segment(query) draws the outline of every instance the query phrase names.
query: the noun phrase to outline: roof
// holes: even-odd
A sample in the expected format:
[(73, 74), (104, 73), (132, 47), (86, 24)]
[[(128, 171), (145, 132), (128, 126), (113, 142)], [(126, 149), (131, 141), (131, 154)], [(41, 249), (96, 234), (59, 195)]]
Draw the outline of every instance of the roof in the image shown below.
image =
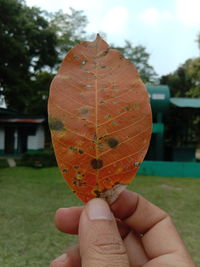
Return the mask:
[(6, 118), (4, 119), (0, 119), (0, 122), (4, 122), (15, 123), (41, 123), (45, 121), (45, 119), (43, 118)]
[(169, 86), (167, 85), (149, 85), (147, 84), (146, 86), (147, 90), (155, 89), (158, 90), (169, 90)]
[(200, 108), (200, 98), (170, 98), (170, 103), (178, 107), (185, 108)]

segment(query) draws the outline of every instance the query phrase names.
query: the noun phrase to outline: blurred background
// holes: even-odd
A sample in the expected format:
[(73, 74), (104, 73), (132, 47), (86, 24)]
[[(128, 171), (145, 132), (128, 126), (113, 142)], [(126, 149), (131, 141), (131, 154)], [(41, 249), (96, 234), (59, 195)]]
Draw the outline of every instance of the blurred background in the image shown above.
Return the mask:
[(200, 9), (200, 2), (196, 0), (189, 1), (183, 0), (174, 0), (162, 2), (154, 1), (97, 1), (66, 0), (50, 1), (28, 0), (27, 2), (14, 0), (0, 0), (1, 19), (0, 52), (0, 98), (1, 102), (0, 119), (0, 154), (5, 155), (19, 155), (27, 152), (49, 150), (51, 146), (50, 136), (47, 125), (47, 103), (50, 83), (66, 53), (76, 44), (84, 40), (94, 40), (97, 32), (113, 47), (120, 50), (130, 61), (134, 63), (148, 89), (151, 101), (154, 121), (152, 142), (146, 159), (150, 160), (181, 161), (199, 161), (200, 127), (200, 19), (199, 13)]
[[(98, 32), (112, 47), (121, 51), (137, 68), (149, 94), (153, 116), (153, 126), (151, 143), (146, 157), (138, 172), (139, 178), (130, 188), (139, 192), (172, 214), (197, 264), (200, 264), (200, 259), (197, 248), (200, 244), (197, 237), (200, 230), (199, 198), (200, 184), (200, 175), (200, 0), (170, 0), (166, 1), (146, 0), (137, 1), (129, 0), (59, 0), (55, 1), (35, 0), (0, 0), (0, 217), (0, 230), (2, 234), (0, 253), (4, 256), (0, 260), (0, 266), (47, 266), (50, 259), (58, 253), (65, 243), (55, 230), (51, 219), (56, 209), (62, 205), (81, 204), (63, 184), (58, 171), (49, 133), (47, 114), (47, 104), (50, 84), (61, 62), (68, 51), (78, 43), (85, 40), (92, 41)], [(52, 236), (46, 237), (44, 233), (48, 228)], [(67, 242), (74, 242), (71, 236)], [(34, 250), (31, 244), (35, 245)]]

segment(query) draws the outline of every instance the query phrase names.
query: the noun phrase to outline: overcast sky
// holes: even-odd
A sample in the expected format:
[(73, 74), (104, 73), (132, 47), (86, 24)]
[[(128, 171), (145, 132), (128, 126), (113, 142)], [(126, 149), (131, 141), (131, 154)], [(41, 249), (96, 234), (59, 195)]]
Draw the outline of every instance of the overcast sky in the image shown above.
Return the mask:
[(125, 39), (130, 41), (135, 45), (143, 44), (151, 55), (150, 63), (159, 75), (167, 74), (174, 71), (179, 65), (183, 63), (186, 59), (199, 56), (199, 51), (196, 41), (197, 35), (200, 31), (200, 0), (167, 0), (163, 1), (153, 0), (25, 0), (29, 6), (37, 6), (48, 11), (55, 11), (61, 9), (66, 12), (72, 7), (77, 10), (83, 10), (89, 21), (87, 29), (88, 33), (106, 32), (107, 37), (107, 42), (119, 45), (123, 45)]

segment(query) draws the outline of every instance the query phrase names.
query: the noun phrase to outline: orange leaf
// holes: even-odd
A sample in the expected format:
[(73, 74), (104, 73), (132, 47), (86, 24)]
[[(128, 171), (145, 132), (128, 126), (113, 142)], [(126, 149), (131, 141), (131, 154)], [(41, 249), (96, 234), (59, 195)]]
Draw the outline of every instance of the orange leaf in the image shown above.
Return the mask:
[(51, 85), (50, 95), (48, 104), (49, 122), (53, 145), (59, 167), (67, 183), (80, 199), (85, 202), (95, 197), (102, 197), (107, 198), (110, 202), (114, 200), (122, 189), (133, 179), (140, 165), (144, 158), (148, 148), (151, 134), (152, 120), (151, 111), (148, 94), (133, 64), (123, 57), (120, 52), (109, 48), (108, 44), (98, 35), (94, 42), (83, 42), (69, 51)]

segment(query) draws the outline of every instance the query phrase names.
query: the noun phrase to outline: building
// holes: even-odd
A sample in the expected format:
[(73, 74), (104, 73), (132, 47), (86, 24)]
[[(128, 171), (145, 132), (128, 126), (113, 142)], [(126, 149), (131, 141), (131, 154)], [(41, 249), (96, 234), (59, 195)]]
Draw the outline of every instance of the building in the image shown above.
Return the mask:
[[(190, 162), (196, 160), (195, 155), (197, 148), (195, 142), (196, 141), (192, 142), (191, 133), (194, 129), (193, 120), (193, 115), (200, 115), (200, 98), (176, 98), (170, 97), (170, 91), (168, 86), (162, 85), (157, 86), (147, 86), (147, 91), (148, 89), (150, 99), (153, 117), (153, 124), (151, 141), (148, 153), (145, 159), (155, 161), (181, 161)], [(170, 147), (167, 147), (166, 142), (166, 125), (169, 129), (169, 120), (173, 126), (171, 136), (174, 140), (174, 145)], [(178, 143), (182, 141), (180, 146)], [(180, 118), (181, 115), (182, 121)]]
[(25, 152), (36, 152), (40, 151), (44, 149), (45, 140), (45, 136), (44, 127), (45, 118), (40, 116), (23, 116), (18, 115), (12, 111), (4, 108), (0, 108), (0, 155), (5, 156), (13, 155), (17, 155), (21, 154)]

